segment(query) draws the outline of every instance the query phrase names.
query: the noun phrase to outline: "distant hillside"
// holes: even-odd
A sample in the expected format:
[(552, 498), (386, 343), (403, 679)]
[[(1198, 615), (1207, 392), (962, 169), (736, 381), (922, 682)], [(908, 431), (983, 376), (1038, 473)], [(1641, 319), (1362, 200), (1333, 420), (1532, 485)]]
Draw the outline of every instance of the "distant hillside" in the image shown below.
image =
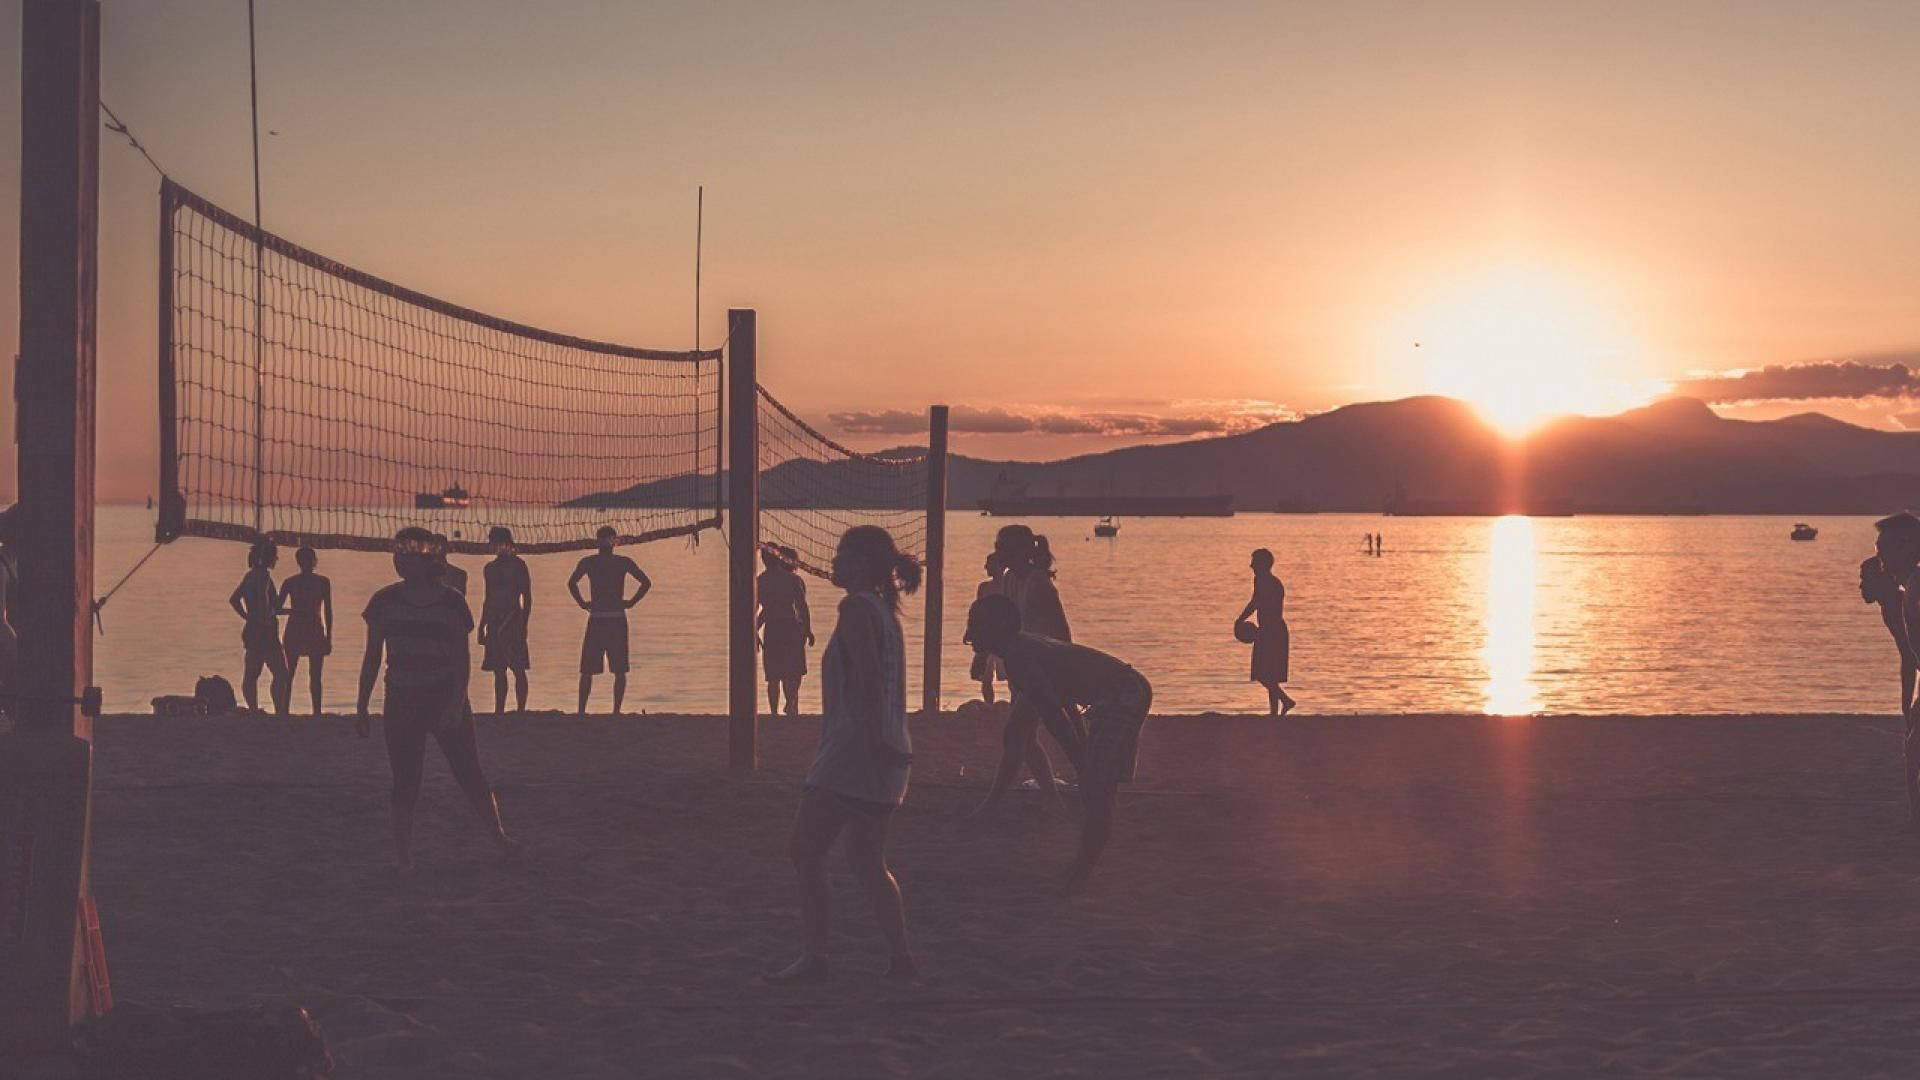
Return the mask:
[[(1463, 402), (1441, 397), (1417, 397), (1397, 401), (1359, 404), (1241, 434), (1170, 444), (1132, 447), (1049, 462), (996, 462), (956, 456), (950, 460), (949, 506), (975, 507), (1003, 472), (1036, 495), (1231, 494), (1240, 510), (1496, 513), (1868, 513), (1920, 503), (1920, 434), (1873, 431), (1811, 412), (1764, 423), (1721, 418), (1697, 400), (1676, 398), (1607, 418), (1565, 417), (1514, 443), (1505, 439)], [(841, 464), (789, 461), (762, 476), (763, 504), (793, 506), (806, 492), (849, 488), (830, 477)], [(570, 505), (684, 505), (697, 489), (702, 502), (712, 500), (712, 480), (682, 477), (574, 500)]]

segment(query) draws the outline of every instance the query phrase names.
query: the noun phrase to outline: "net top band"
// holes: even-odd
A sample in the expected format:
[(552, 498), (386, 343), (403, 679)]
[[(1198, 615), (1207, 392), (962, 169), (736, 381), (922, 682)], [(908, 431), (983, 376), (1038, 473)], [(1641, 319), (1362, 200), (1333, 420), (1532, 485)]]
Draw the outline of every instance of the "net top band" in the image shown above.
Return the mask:
[(657, 350), (597, 341), (529, 326), (429, 296), (332, 260), (247, 222), (168, 178), (162, 180), (163, 220), (170, 220), (170, 210), (178, 205), (186, 207), (278, 255), (385, 296), (485, 328), (554, 345), (602, 354), (642, 360), (696, 363), (721, 359), (722, 350)]

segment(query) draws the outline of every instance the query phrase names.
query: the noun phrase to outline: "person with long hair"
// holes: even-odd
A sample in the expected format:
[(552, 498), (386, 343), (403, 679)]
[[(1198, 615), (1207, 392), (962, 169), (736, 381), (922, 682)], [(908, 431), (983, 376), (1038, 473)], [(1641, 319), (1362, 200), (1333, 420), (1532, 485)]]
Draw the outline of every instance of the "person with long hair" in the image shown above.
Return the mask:
[(374, 593), (364, 613), (368, 631), (356, 706), (356, 731), (362, 739), (370, 735), (370, 699), (385, 659), (386, 681), (382, 727), (392, 772), (391, 827), (396, 863), (401, 875), (411, 875), (414, 865), (411, 840), (413, 815), (423, 778), (425, 747), (430, 736), (438, 743), (454, 777), (503, 856), (517, 858), (518, 847), (506, 834), (496, 799), (480, 764), (473, 718), (467, 695), (471, 663), (467, 640), (475, 624), (464, 597), (443, 582), (444, 542), (425, 528), (408, 527), (395, 534), (393, 565), (401, 580)]
[(271, 674), (270, 692), (275, 714), (280, 717), (288, 717), (290, 709), (291, 679), (279, 629), (279, 597), (270, 572), (277, 562), (277, 548), (272, 541), (258, 540), (249, 547), (248, 570), (229, 598), (230, 605), (243, 621), (244, 672), (242, 682), (243, 697), (250, 710), (258, 710), (258, 680), (263, 667)]
[(1257, 616), (1256, 634), (1253, 641), (1250, 681), (1263, 685), (1268, 691), (1270, 716), (1283, 716), (1298, 704), (1282, 688), (1290, 673), (1290, 632), (1284, 617), (1285, 587), (1273, 571), (1275, 559), (1270, 549), (1260, 548), (1252, 553), (1250, 564), (1253, 575), (1253, 590), (1251, 599), (1236, 620), (1236, 624), (1245, 623)]
[[(1014, 699), (1013, 723), (1023, 730), (1007, 740), (1036, 737), (1039, 725), (1045, 724), (1077, 767), (1085, 810), (1078, 852), (1066, 883), (1066, 893), (1076, 892), (1085, 885), (1111, 835), (1118, 785), (1135, 779), (1139, 737), (1151, 705), (1152, 690), (1148, 681), (1129, 665), (1107, 653), (1022, 630), (1019, 609), (1006, 597), (990, 596), (976, 601), (968, 613), (967, 636), (976, 649), (1000, 655)], [(1010, 785), (1019, 768), (1017, 759), (1004, 756), (988, 797), (989, 802)]]
[(806, 649), (815, 643), (805, 583), (795, 569), (799, 555), (790, 547), (767, 547), (760, 552), (764, 568), (756, 583), (759, 609), (755, 624), (761, 629), (762, 663), (770, 714), (779, 715), (780, 693), (785, 692), (787, 716), (798, 716), (798, 689), (807, 669)]
[(819, 982), (829, 977), (830, 897), (825, 858), (843, 833), (846, 862), (861, 885), (890, 948), (889, 978), (909, 978), (918, 974), (908, 941), (901, 892), (885, 858), (889, 826), (907, 791), (913, 751), (906, 717), (905, 648), (899, 613), (900, 595), (917, 590), (923, 573), (918, 562), (897, 548), (891, 535), (877, 526), (863, 525), (846, 530), (838, 544), (832, 566), (833, 582), (847, 593), (839, 605), (838, 620), (822, 658), (823, 711), (820, 744), (806, 780), (789, 847), (798, 877), (802, 917), (802, 955), (768, 980), (777, 984)]
[[(995, 679), (1004, 679), (1004, 674), (997, 658), (988, 653), (976, 651), (970, 669), (970, 676), (980, 684), (982, 700), (990, 706), (996, 701)], [(992, 595), (1004, 595), (1006, 588), (1006, 568), (999, 551), (992, 551), (985, 557), (984, 568), (986, 579), (978, 584), (976, 591), (976, 600)]]
[(322, 711), (324, 662), (331, 651), (334, 618), (329, 579), (316, 573), (317, 554), (311, 546), (301, 546), (294, 555), (300, 571), (284, 580), (279, 595), (280, 609), (287, 615), (283, 643), (287, 661), (289, 682), (295, 679), (302, 657), (309, 661), (309, 686), (313, 715), (318, 716)]
[(504, 526), (494, 526), (488, 535), (496, 556), (483, 568), (484, 594), (482, 614), (477, 636), (483, 650), (482, 670), (494, 673), (496, 717), (505, 713), (509, 678), (512, 674), (517, 711), (524, 713), (527, 707), (529, 658), (528, 631), (533, 600), (528, 565), (516, 552), (511, 530)]
[(1920, 632), (1920, 562), (1920, 516), (1904, 511), (1876, 521), (1876, 555), (1861, 567), (1861, 591), (1865, 601), (1880, 604), (1883, 620), (1901, 654), (1904, 780), (1909, 799), (1910, 821), (1915, 829), (1920, 831), (1920, 738), (1916, 738), (1916, 713), (1920, 709), (1915, 700), (1915, 635)]
[[(1021, 614), (1022, 622), (1032, 633), (1070, 643), (1071, 631), (1055, 581), (1054, 559), (1048, 540), (1023, 523), (1004, 525), (996, 534), (994, 551), (1005, 568), (1003, 593)], [(1037, 737), (1035, 725), (1021, 722), (1023, 718), (1010, 716), (1003, 734), (1003, 757), (1025, 762), (1032, 777), (1041, 792), (1043, 809), (1059, 809), (1062, 805), (1051, 759)], [(990, 815), (1000, 802), (991, 796), (974, 816)], [(1025, 733), (1023, 745), (1013, 742), (1017, 733)]]

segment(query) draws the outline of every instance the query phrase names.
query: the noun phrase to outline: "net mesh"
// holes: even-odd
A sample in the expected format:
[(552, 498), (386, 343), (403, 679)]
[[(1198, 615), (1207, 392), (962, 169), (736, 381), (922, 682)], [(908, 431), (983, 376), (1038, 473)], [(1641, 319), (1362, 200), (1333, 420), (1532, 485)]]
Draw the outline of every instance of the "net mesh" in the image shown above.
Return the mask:
[(891, 532), (899, 549), (924, 561), (927, 533), (928, 456), (919, 448), (870, 454), (849, 449), (810, 427), (762, 386), (758, 388), (758, 448), (761, 547), (792, 547), (800, 568), (825, 578), (841, 533), (857, 524), (879, 525)]
[(509, 525), (523, 550), (536, 552), (591, 547), (595, 528), (611, 524), (625, 544), (690, 533), (718, 524), (721, 353), (638, 349), (547, 332), (452, 305), (357, 271), (267, 233), (168, 181), (161, 192), (162, 539), (192, 535), (378, 550), (402, 525), (424, 525), (451, 537), (455, 550), (483, 551), (490, 526)]

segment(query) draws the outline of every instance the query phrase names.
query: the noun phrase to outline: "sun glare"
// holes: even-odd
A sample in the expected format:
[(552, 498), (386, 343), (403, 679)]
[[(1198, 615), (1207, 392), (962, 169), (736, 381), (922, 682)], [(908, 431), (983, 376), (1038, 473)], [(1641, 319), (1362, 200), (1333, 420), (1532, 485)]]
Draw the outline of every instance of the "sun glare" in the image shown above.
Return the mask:
[(1464, 399), (1510, 436), (1524, 434), (1552, 417), (1569, 414), (1602, 415), (1645, 404), (1658, 388), (1627, 378), (1629, 343), (1613, 319), (1572, 285), (1540, 271), (1514, 271), (1483, 280), (1444, 297), (1404, 324), (1418, 368), (1417, 376), (1425, 391)]

